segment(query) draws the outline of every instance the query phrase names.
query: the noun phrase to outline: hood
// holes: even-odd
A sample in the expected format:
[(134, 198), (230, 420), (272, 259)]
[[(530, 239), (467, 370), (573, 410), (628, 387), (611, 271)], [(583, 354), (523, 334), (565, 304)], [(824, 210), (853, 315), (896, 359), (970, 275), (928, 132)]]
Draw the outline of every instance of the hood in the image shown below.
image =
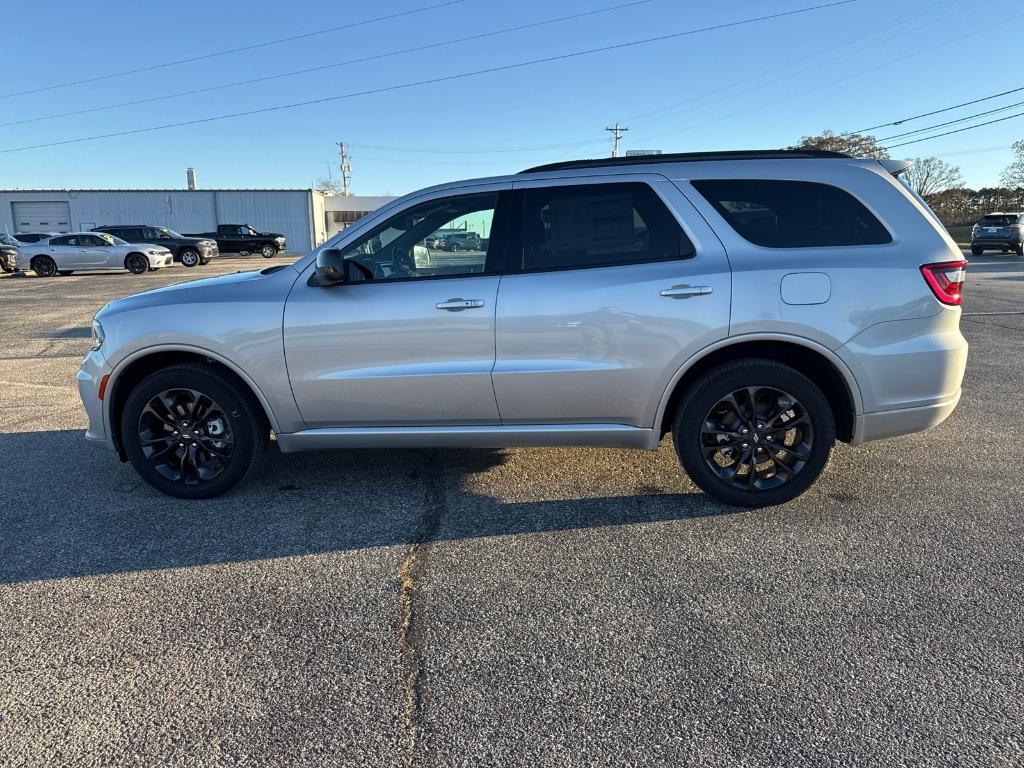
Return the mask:
[[(230, 302), (235, 291), (242, 290), (250, 284), (265, 281), (277, 272), (264, 274), (260, 271), (237, 272), (237, 273), (188, 281), (154, 289), (112, 301), (101, 310), (98, 316), (107, 316), (120, 312), (145, 308), (211, 302)], [(289, 287), (298, 273), (293, 269), (280, 270), (292, 273), (287, 283)]]

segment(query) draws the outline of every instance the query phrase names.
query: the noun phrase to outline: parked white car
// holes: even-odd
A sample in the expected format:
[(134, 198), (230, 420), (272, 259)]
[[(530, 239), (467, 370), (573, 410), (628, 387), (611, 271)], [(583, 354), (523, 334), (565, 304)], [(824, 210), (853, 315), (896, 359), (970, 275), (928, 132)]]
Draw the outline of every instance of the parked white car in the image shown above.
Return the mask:
[(147, 244), (132, 244), (111, 235), (103, 233), (82, 232), (60, 235), (32, 245), (24, 245), (18, 250), (17, 269), (24, 271), (31, 270), (41, 277), (71, 274), (76, 271), (126, 269), (134, 274), (140, 274), (163, 267), (174, 266), (173, 255), (166, 247)]

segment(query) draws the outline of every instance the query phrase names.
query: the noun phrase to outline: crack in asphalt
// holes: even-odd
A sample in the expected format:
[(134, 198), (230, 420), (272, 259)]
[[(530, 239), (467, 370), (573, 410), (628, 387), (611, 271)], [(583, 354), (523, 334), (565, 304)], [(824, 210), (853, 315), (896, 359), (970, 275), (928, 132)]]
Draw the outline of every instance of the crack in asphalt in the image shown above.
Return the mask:
[(433, 545), (446, 505), (446, 489), (443, 466), (437, 452), (424, 452), (419, 474), (424, 484), (423, 514), (413, 537), (413, 541), (398, 571), (399, 587), (399, 618), (397, 658), (404, 690), (403, 725), (408, 738), (407, 766), (423, 765), (423, 754), (427, 748), (425, 742), (424, 669), (424, 657), (426, 649), (426, 633), (421, 596), (422, 583), (428, 572)]

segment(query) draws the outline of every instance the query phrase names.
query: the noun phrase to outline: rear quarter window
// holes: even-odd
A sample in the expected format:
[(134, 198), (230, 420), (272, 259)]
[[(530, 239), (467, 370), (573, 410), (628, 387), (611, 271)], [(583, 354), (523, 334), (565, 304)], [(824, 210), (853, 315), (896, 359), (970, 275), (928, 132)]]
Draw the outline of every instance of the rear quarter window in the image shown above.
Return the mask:
[(770, 248), (797, 248), (886, 244), (893, 241), (889, 232), (867, 208), (847, 192), (832, 185), (814, 182), (771, 180), (695, 180), (690, 183), (715, 209), (735, 231), (745, 239), (757, 245)]

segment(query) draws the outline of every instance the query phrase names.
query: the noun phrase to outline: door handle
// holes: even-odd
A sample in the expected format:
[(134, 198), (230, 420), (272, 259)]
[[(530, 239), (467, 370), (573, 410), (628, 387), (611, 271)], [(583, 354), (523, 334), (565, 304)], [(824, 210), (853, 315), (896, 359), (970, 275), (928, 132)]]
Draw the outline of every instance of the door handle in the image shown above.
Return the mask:
[(660, 291), (660, 295), (664, 297), (683, 299), (695, 296), (710, 295), (713, 291), (712, 286), (697, 286), (681, 285)]
[(436, 309), (446, 311), (460, 311), (468, 309), (481, 308), (485, 306), (485, 302), (481, 300), (456, 298), (453, 298), (436, 304)]

